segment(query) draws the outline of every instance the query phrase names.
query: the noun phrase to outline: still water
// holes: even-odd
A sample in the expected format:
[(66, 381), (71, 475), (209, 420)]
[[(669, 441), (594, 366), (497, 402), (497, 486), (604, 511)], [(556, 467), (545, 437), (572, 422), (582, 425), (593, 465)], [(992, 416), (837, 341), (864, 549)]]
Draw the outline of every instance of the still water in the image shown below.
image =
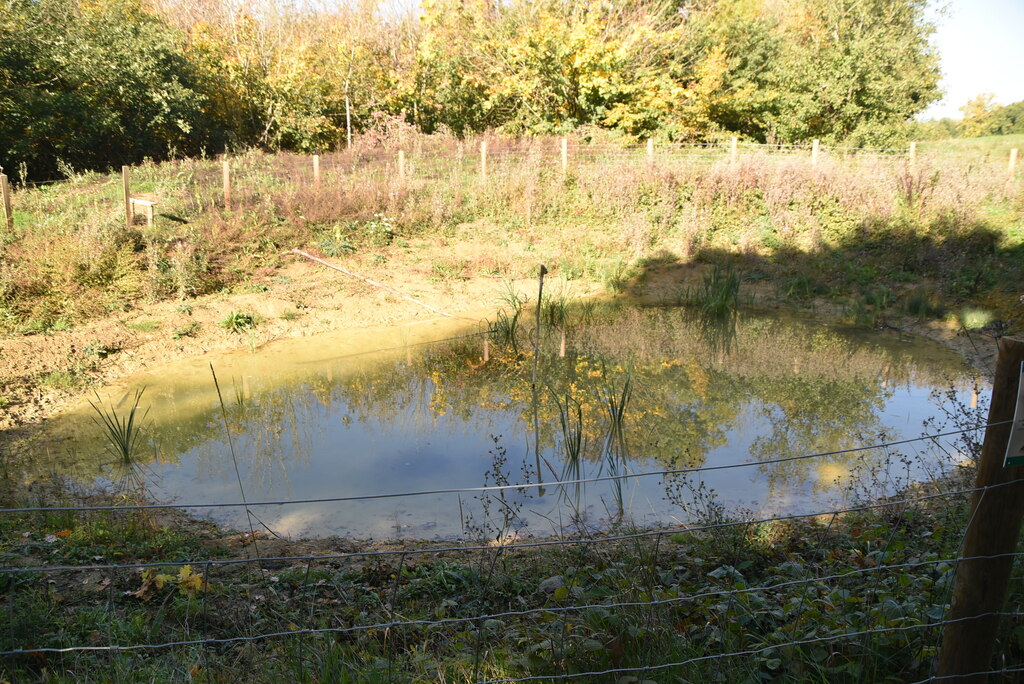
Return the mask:
[[(340, 333), (272, 344), (261, 351), (220, 357), (213, 364), (222, 390), (223, 414), (207, 360), (149, 372), (101, 395), (101, 406), (125, 414), (137, 389), (145, 387), (139, 406), (146, 412), (138, 459), (148, 495), (163, 502), (199, 503), (257, 501), (326, 499), (526, 483), (547, 485), (491, 495), (469, 492), (250, 507), (258, 522), (284, 537), (343, 535), (358, 538), (548, 535), (582, 527), (603, 528), (619, 522), (653, 525), (692, 521), (717, 506), (760, 517), (823, 510), (844, 502), (890, 494), (912, 481), (938, 477), (964, 458), (955, 439), (773, 463), (776, 458), (846, 450), (939, 431), (948, 412), (975, 413), (968, 420), (985, 420), (971, 405), (974, 375), (954, 353), (928, 341), (887, 332), (841, 329), (816, 322), (742, 316), (726, 336), (708, 334), (679, 309), (587, 306), (566, 327), (548, 326), (536, 365), (529, 328), (514, 341), (491, 339), (486, 348), (479, 329), (436, 323), (377, 333)], [(117, 478), (88, 404), (51, 423), (50, 453), (79, 478), (104, 482)], [(739, 468), (555, 486), (551, 482), (743, 463)], [(190, 511), (234, 529), (249, 529), (244, 509), (198, 506)]]

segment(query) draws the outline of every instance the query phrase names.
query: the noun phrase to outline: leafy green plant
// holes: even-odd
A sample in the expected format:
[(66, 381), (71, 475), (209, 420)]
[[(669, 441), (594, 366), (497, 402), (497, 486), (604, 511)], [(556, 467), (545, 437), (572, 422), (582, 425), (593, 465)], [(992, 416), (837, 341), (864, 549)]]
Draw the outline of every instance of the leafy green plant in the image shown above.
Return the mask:
[(195, 337), (201, 329), (201, 325), (197, 322), (194, 321), (183, 327), (174, 329), (171, 336), (175, 341), (186, 337)]
[(629, 282), (629, 268), (625, 261), (618, 259), (611, 265), (605, 268), (603, 282), (606, 290), (614, 294), (622, 294), (626, 289)]
[(218, 324), (230, 333), (237, 334), (252, 330), (257, 326), (257, 317), (253, 314), (244, 312), (232, 311), (223, 319)]

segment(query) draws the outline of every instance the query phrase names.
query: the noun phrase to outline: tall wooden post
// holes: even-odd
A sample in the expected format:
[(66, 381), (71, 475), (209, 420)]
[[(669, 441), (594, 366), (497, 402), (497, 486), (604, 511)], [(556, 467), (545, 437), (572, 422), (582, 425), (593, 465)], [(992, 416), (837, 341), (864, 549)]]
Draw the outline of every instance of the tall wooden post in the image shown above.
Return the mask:
[(653, 165), (654, 159), (654, 142), (652, 138), (648, 138), (647, 143), (647, 161), (649, 165)]
[(1024, 358), (1024, 341), (1005, 337), (999, 340), (998, 356), (986, 431), (977, 472), (974, 492), (962, 552), (963, 560), (958, 564), (949, 620), (945, 627), (936, 676), (953, 678), (949, 681), (979, 683), (986, 682), (987, 676), (970, 674), (989, 670), (1000, 616), (986, 614), (1002, 610), (1007, 597), (1008, 583), (1014, 558), (1007, 555), (1015, 551), (1024, 513), (1024, 482), (1013, 482), (1024, 477), (1024, 466), (1003, 467), (1012, 430), (1022, 426), (1012, 424)]
[(567, 171), (568, 161), (568, 153), (567, 140), (564, 136), (561, 140), (561, 169), (564, 175)]
[(812, 166), (817, 164), (819, 152), (819, 139), (814, 139), (812, 145), (811, 162)]
[(318, 154), (314, 154), (312, 158), (313, 169), (314, 185), (315, 189), (319, 191), (320, 183), (320, 159)]
[(909, 150), (908, 155), (910, 164), (913, 165), (916, 163), (916, 149), (917, 145), (916, 141), (912, 141), (909, 145)]
[(487, 180), (487, 141), (481, 141), (480, 146), (480, 171), (482, 183), (486, 184)]
[(398, 162), (398, 175), (400, 180), (405, 181), (405, 154), (404, 150), (399, 150), (397, 164)]
[(734, 136), (731, 138), (730, 149), (730, 163), (735, 165), (738, 159), (738, 137)]
[(1018, 148), (1011, 148), (1010, 153), (1008, 167), (1008, 173), (1012, 176), (1015, 174), (1018, 156)]
[(225, 209), (231, 210), (231, 195), (230, 172), (230, 162), (225, 158), (222, 163), (222, 178), (224, 202)]
[(346, 91), (345, 102), (346, 126), (346, 149), (350, 149), (352, 142), (351, 111), (350, 113), (350, 100)]
[(13, 232), (14, 226), (13, 213), (10, 188), (8, 178), (5, 174), (0, 174), (0, 194), (2, 194), (2, 199), (4, 208), (6, 223), (8, 231)]
[(129, 166), (123, 164), (122, 169), (123, 195), (124, 200), (125, 220), (125, 224), (127, 227), (131, 227), (133, 220), (129, 179)]

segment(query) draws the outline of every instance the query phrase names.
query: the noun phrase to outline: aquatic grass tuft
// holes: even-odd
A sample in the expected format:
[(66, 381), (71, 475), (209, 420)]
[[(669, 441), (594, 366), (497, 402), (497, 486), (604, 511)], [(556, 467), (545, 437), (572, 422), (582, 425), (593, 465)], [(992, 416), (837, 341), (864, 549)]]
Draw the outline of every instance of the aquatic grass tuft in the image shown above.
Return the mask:
[(138, 418), (139, 403), (146, 388), (136, 390), (130, 411), (125, 416), (120, 416), (112, 409), (104, 410), (97, 394), (97, 403), (89, 399), (89, 404), (100, 418), (93, 421), (102, 428), (107, 442), (107, 450), (119, 463), (128, 464), (133, 462), (139, 437), (141, 433), (141, 427), (138, 423), (148, 415), (149, 408)]
[[(616, 477), (625, 473), (628, 456), (625, 428), (625, 412), (632, 395), (633, 374), (630, 370), (626, 375), (621, 391), (615, 392), (610, 386), (602, 394), (603, 402), (609, 421), (609, 426), (604, 448), (605, 462), (609, 476)], [(612, 481), (612, 491), (616, 507), (615, 518), (620, 522), (624, 513), (624, 504), (621, 478)]]
[(114, 464), (118, 474), (114, 479), (116, 490), (122, 494), (143, 489), (144, 483), (141, 464), (136, 460), (138, 443), (142, 430), (141, 423), (149, 413), (148, 408), (139, 416), (140, 400), (146, 388), (141, 388), (135, 392), (131, 407), (126, 415), (118, 415), (112, 407), (108, 410), (103, 408), (98, 395), (96, 403), (89, 399), (89, 403), (98, 416), (94, 421), (102, 430), (107, 443), (106, 449), (114, 458)]
[[(562, 445), (565, 452), (562, 471), (560, 479), (564, 481), (571, 480), (579, 480), (583, 478), (583, 453), (585, 445), (582, 406), (578, 400), (567, 394), (561, 400), (552, 392), (559, 414), (559, 421), (562, 437)], [(581, 484), (577, 481), (573, 486), (573, 494), (572, 501), (578, 511), (581, 495)], [(561, 492), (563, 498), (569, 498), (564, 485)]]
[(489, 327), (489, 331), (492, 337), (502, 344), (509, 345), (514, 351), (518, 352), (518, 335), (520, 319), (522, 313), (522, 309), (514, 310), (510, 313), (501, 308), (496, 315), (496, 320)]
[(695, 303), (703, 318), (725, 319), (737, 311), (739, 302), (740, 284), (740, 276), (729, 266), (722, 266), (716, 264), (711, 271), (705, 275), (701, 284), (695, 294)]
[(489, 325), (489, 331), (493, 338), (500, 343), (511, 346), (514, 352), (518, 352), (518, 335), (521, 316), (528, 299), (516, 291), (513, 284), (505, 280), (503, 290), (498, 299), (504, 306), (498, 310), (495, 321)]

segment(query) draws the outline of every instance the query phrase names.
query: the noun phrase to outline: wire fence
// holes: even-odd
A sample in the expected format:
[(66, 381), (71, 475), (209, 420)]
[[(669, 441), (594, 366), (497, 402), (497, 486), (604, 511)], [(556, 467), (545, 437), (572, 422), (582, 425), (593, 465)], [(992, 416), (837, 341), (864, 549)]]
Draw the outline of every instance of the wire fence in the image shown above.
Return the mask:
[[(614, 676), (662, 673), (688, 681), (713, 667), (729, 673), (780, 673), (783, 659), (824, 651), (823, 674), (831, 660), (853, 663), (891, 653), (872, 667), (903, 667), (911, 677), (934, 673), (935, 645), (945, 625), (992, 619), (1014, 627), (1024, 624), (1017, 593), (1006, 610), (958, 618), (944, 617), (956, 568), (963, 563), (1001, 560), (1016, 565), (1021, 552), (964, 557), (961, 544), (974, 520), (964, 515), (967, 497), (984, 497), (987, 490), (1024, 483), (1019, 479), (988, 487), (942, 488), (799, 514), (734, 519), (722, 517), (679, 526), (597, 533), (527, 541), (467, 540), (445, 545), (419, 543), (393, 548), (357, 548), (337, 553), (260, 554), (255, 534), (245, 558), (203, 556), (200, 552), (142, 562), (89, 562), (73, 564), (3, 564), (0, 574), (12, 618), (9, 645), (0, 654), (12, 668), (19, 658), (166, 651), (223, 653), (225, 647), (278, 641), (303, 644), (295, 658), (301, 669), (311, 653), (327, 653), (338, 644), (369, 643), (385, 650), (372, 666), (387, 672), (386, 680), (406, 680), (410, 643), (461, 640), (474, 646), (473, 666), (463, 671), (464, 679), (482, 684), (540, 681), (601, 681)], [(105, 612), (114, 613), (120, 603), (138, 603), (156, 580), (150, 572), (179, 567), (184, 576), (198, 577), (187, 635), (171, 639), (117, 638), (113, 630), (92, 632), (89, 643), (76, 642), (67, 634), (14, 633), (15, 594), (22, 591), (15, 579), (38, 577), (45, 588), (61, 575), (60, 586), (73, 586), (89, 573), (113, 573), (103, 586)], [(815, 564), (788, 561), (790, 577), (776, 572), (760, 583), (749, 581), (736, 565), (724, 562), (689, 584), (665, 579), (664, 574), (679, 571), (685, 540), (710, 535), (715, 544), (734, 544), (767, 525), (815, 520), (828, 522), (804, 529), (809, 554), (839, 522), (880, 510), (886, 514), (869, 552), (852, 568), (834, 572), (828, 555)], [(1005, 421), (842, 450), (715, 466), (660, 470), (592, 478), (326, 498), (271, 501), (17, 507), (0, 509), (0, 516), (92, 515), (99, 513), (143, 514), (154, 509), (285, 506), (315, 502), (414, 497), (430, 494), (473, 494), (501, 499), (505, 492), (540, 486), (564, 488), (582, 484), (648, 477), (668, 478), (826, 457), (843, 453), (934, 441), (1004, 425)], [(553, 591), (541, 589), (500, 610), (486, 610), (497, 602), (491, 580), (502, 557), (523, 564), (527, 551), (544, 548), (565, 553), (563, 572)], [(447, 557), (478, 564), (475, 585), (465, 586), (453, 575), (438, 594), (427, 597), (448, 609), (406, 617), (403, 602), (414, 603), (417, 570)], [(233, 566), (252, 566), (261, 576), (245, 580), (247, 588), (238, 599), (248, 606), (237, 621), (211, 630), (210, 601), (222, 607), (225, 599), (211, 596), (215, 570), (228, 571)], [(553, 654), (500, 672), (486, 665), (485, 643), (532, 629), (548, 637), (540, 651)], [(598, 626), (617, 620), (629, 622), (647, 637), (674, 643), (717, 634), (719, 638), (699, 647), (673, 647), (659, 654), (639, 648), (631, 663), (621, 658)], [(932, 507), (942, 516), (932, 531), (956, 521), (948, 555), (909, 548), (899, 532), (917, 512)], [(365, 574), (384, 570), (373, 610), (362, 604), (358, 591), (337, 589), (338, 576), (312, 568), (356, 567)], [(614, 575), (616, 591), (598, 591), (604, 579), (584, 576), (589, 554), (610, 565), (614, 549), (626, 550), (625, 574)], [(308, 625), (289, 622), (278, 629), (259, 629), (282, 620), (253, 620), (249, 613), (280, 610), (297, 600), (308, 604)], [(851, 619), (831, 624), (817, 612), (838, 597), (860, 608)], [(1016, 649), (1006, 644), (1002, 668), (976, 673), (1011, 678), (1023, 670)], [(464, 593), (457, 615), (446, 593)], [(289, 567), (298, 569), (285, 591), (281, 577)], [(142, 588), (131, 591), (133, 573), (140, 571)], [(169, 621), (169, 609), (156, 610), (157, 622)], [(901, 607), (895, 597), (902, 597), (923, 612)], [(919, 594), (931, 597), (916, 604), (911, 598)], [(708, 624), (691, 624), (695, 613)], [(361, 606), (337, 612), (338, 604)], [(317, 637), (315, 645), (304, 644), (304, 637)], [(915, 651), (914, 661), (906, 661), (906, 651)], [(944, 679), (929, 675), (920, 682)], [(563, 640), (561, 650), (549, 642)]]
[[(529, 164), (554, 170), (613, 163), (646, 164), (668, 169), (681, 165), (733, 164), (748, 156), (814, 164), (835, 160), (844, 163), (887, 161), (905, 162), (914, 158), (910, 148), (886, 148), (744, 142), (674, 143), (653, 143), (649, 145), (619, 145), (604, 143), (566, 142), (563, 150), (558, 140), (548, 139), (488, 140), (485, 152), (474, 143), (447, 142), (427, 146), (419, 142), (397, 142), (388, 147), (369, 148), (359, 145), (349, 149), (310, 155), (281, 152), (251, 164), (236, 164), (236, 160), (245, 160), (249, 155), (223, 158), (232, 162), (232, 170), (240, 175), (232, 180), (242, 183), (245, 178), (266, 180), (268, 176), (282, 183), (309, 184), (317, 173), (325, 183), (332, 176), (354, 175), (403, 176), (405, 180), (443, 178), (450, 175), (478, 172), (484, 158), (490, 173), (497, 173), (504, 166)], [(216, 186), (222, 178), (222, 170), (211, 160), (170, 160), (161, 166), (176, 165), (182, 169), (185, 183), (191, 186)], [(22, 180), (15, 185), (22, 188), (44, 187), (85, 180), (92, 182), (112, 182), (120, 179), (120, 175), (87, 173), (75, 178), (34, 181)], [(144, 164), (135, 171), (151, 165)]]
[[(508, 536), (507, 517), (490, 534), (442, 543), (414, 543), (386, 549), (373, 544), (336, 552), (260, 553), (258, 535), (250, 528), (243, 557), (220, 557), (194, 549), (132, 561), (109, 560), (98, 554), (50, 563), (46, 546), (22, 558), (8, 552), (0, 557), (0, 601), (7, 601), (9, 641), (0, 653), (11, 672), (26, 658), (201, 649), (205, 657), (228, 646), (276, 641), (299, 644), (299, 671), (309, 659), (304, 637), (333, 638), (318, 649), (325, 660), (340, 637), (358, 641), (373, 663), (386, 662), (387, 678), (414, 667), (410, 653), (427, 644), (440, 652), (459, 641), (473, 645), (464, 680), (486, 683), (604, 679), (627, 674), (661, 673), (691, 681), (726, 661), (743, 660), (732, 674), (797, 675), (781, 662), (819, 645), (828, 646), (816, 674), (826, 678), (841, 663), (868, 662), (916, 677), (934, 672), (936, 634), (949, 624), (991, 618), (1023, 630), (1018, 592), (1006, 611), (942, 620), (959, 563), (999, 560), (1015, 563), (1020, 553), (964, 557), (959, 543), (922, 558), (902, 535), (914, 510), (937, 510), (941, 519), (928, 534), (942, 533), (962, 539), (974, 522), (965, 515), (967, 499), (1023, 480), (990, 486), (908, 490), (899, 496), (799, 513), (730, 518), (721, 513), (687, 524), (636, 529), (622, 523), (611, 528), (526, 540)], [(401, 149), (358, 149), (312, 157), (293, 154), (223, 160), (168, 162), (176, 189), (168, 201), (192, 211), (217, 206), (243, 208), (264, 202), (269, 190), (363, 192), (393, 196), (422, 181), (490, 187), (517, 179), (585, 170), (614, 174), (616, 167), (666, 172), (685, 168), (740, 167), (753, 156), (784, 169), (831, 164), (911, 164), (910, 151), (812, 145), (684, 144), (625, 147), (494, 140), (484, 151), (467, 145)], [(55, 519), (91, 526), (99, 513), (131, 520), (157, 511), (241, 508), (250, 516), (258, 508), (467, 495), (488, 499), (501, 511), (505, 494), (546, 487), (563, 491), (588, 484), (679, 478), (932, 442), (1004, 424), (992, 423), (845, 449), (725, 464), (507, 484), (294, 499), (2, 507), (0, 516)], [(804, 554), (817, 558), (792, 570), (803, 576), (751, 583), (728, 557), (760, 530), (784, 524), (807, 524)], [(551, 552), (562, 580), (553, 590), (496, 594), (497, 564), (544, 550)], [(879, 513), (892, 524), (840, 560), (819, 541), (845, 519)], [(132, 614), (165, 584), (175, 585), (190, 603), (150, 611), (153, 624), (129, 630), (114, 617)], [(449, 558), (473, 567), (473, 574), (436, 574), (427, 612), (410, 589), (420, 578), (411, 569)], [(43, 630), (25, 618), (24, 601), (50, 601), (54, 613), (79, 611), (97, 626), (83, 633), (51, 617)], [(724, 553), (711, 572), (664, 547), (676, 536), (689, 541), (704, 535), (714, 540), (700, 552)], [(504, 639), (537, 658), (509, 664), (505, 675), (487, 662), (485, 640)], [(1020, 650), (1006, 639), (1005, 668), (976, 673), (1008, 677), (1022, 671)], [(148, 164), (130, 172), (137, 192), (157, 190), (157, 175)], [(628, 569), (615, 582), (586, 567), (591, 556), (600, 556), (600, 567), (617, 564)], [(117, 176), (89, 176), (76, 181), (108, 186), (110, 200), (122, 189)], [(381, 570), (370, 588), (339, 587), (356, 574)], [(299, 568), (286, 593), (271, 570)], [(80, 589), (90, 573), (112, 574), (94, 592)], [(637, 633), (664, 646), (660, 652), (642, 649)], [(866, 565), (839, 572), (827, 571), (838, 561)], [(885, 648), (871, 649), (874, 638), (895, 637)], [(853, 616), (829, 622), (823, 614), (829, 610)], [(225, 576), (237, 569), (259, 573), (253, 577)], [(219, 609), (234, 616), (224, 624), (216, 624)], [(306, 625), (290, 603), (302, 602)], [(516, 571), (505, 568), (501, 581), (508, 584)], [(244, 592), (231, 593), (235, 580), (245, 584)], [(227, 601), (246, 607), (235, 615)], [(179, 577), (157, 572), (178, 567)], [(455, 606), (445, 591), (461, 596)], [(699, 645), (678, 646), (699, 636)]]

